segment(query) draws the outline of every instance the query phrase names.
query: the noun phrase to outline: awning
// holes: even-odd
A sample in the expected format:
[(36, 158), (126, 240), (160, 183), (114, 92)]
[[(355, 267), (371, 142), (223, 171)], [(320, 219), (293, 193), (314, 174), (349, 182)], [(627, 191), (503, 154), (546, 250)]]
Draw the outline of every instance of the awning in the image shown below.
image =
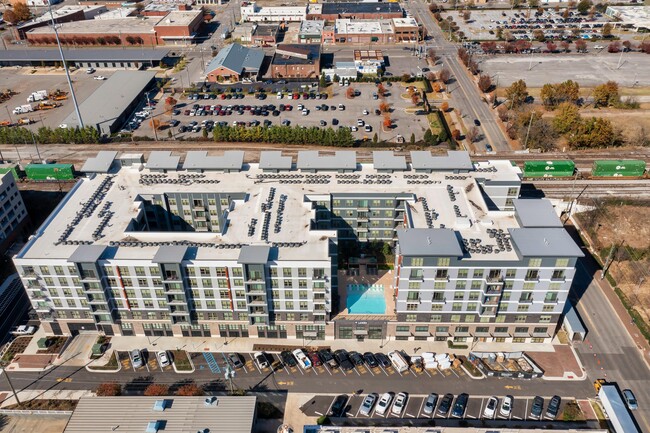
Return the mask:
[(356, 335), (366, 335), (368, 334), (368, 330), (364, 329), (355, 329), (354, 331), (353, 329), (353, 334)]
[(547, 333), (549, 332), (533, 332), (532, 336), (538, 338), (547, 338), (551, 336)]
[(409, 337), (411, 336), (411, 332), (409, 331), (396, 331), (395, 334), (397, 336), (404, 336)]
[(494, 332), (493, 336), (496, 337), (510, 337), (510, 333), (508, 332)]
[(427, 337), (431, 335), (429, 331), (428, 330), (426, 331), (415, 331), (414, 335), (417, 336), (427, 336)]
[(529, 337), (530, 335), (530, 333), (528, 331), (524, 332), (519, 332), (515, 331), (514, 334), (515, 337)]
[(470, 336), (470, 335), (469, 331), (456, 331), (454, 334), (454, 336)]
[(437, 337), (448, 337), (450, 335), (448, 331), (441, 332), (437, 331), (435, 333), (436, 338)]
[(488, 331), (475, 331), (474, 334), (476, 336), (487, 337), (491, 336), (490, 332)]
[(316, 337), (318, 336), (318, 332), (316, 331), (303, 331), (303, 336), (308, 337)]

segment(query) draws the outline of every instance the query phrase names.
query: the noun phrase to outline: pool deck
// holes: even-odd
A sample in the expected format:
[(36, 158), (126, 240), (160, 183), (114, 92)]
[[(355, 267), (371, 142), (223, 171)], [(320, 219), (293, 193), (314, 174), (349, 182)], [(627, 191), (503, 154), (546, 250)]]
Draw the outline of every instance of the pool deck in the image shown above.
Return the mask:
[(393, 279), (393, 274), (392, 270), (386, 271), (378, 271), (378, 275), (368, 275), (364, 270), (360, 270), (360, 275), (355, 276), (347, 275), (345, 270), (339, 272), (339, 279), (338, 290), (341, 308), (346, 306), (347, 292), (348, 284), (384, 285), (384, 296), (386, 307), (386, 311), (384, 315), (378, 314), (377, 315), (371, 314), (350, 314), (346, 308), (342, 309), (340, 313), (335, 316), (334, 321), (338, 318), (342, 319), (346, 319), (362, 317), (366, 319), (383, 319), (395, 317), (395, 302), (393, 298), (394, 294)]

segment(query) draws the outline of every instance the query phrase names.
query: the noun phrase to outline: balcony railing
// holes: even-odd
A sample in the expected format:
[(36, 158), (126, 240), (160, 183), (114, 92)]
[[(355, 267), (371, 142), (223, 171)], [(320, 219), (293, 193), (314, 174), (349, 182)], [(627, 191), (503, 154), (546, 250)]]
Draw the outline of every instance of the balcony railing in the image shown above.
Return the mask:
[(564, 276), (560, 276), (562, 277), (551, 277), (550, 280), (554, 282), (564, 282), (566, 281), (566, 277)]
[(538, 282), (539, 280), (539, 276), (537, 275), (533, 275), (535, 276), (525, 276), (524, 280), (527, 281), (533, 281)]

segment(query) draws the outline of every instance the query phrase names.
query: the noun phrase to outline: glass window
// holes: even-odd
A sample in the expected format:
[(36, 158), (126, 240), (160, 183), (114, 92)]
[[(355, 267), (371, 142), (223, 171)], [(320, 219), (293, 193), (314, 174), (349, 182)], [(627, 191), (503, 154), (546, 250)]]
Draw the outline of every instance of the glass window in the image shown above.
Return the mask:
[(450, 258), (438, 258), (437, 262), (437, 266), (442, 267), (448, 267), (450, 264)]
[(412, 259), (411, 257), (411, 266), (416, 267), (423, 266), (423, 258), (417, 258), (413, 257)]
[(542, 259), (540, 258), (530, 258), (529, 261), (528, 267), (535, 268), (540, 267), (542, 263)]
[(417, 315), (415, 314), (407, 314), (405, 318), (405, 321), (409, 322), (413, 322), (417, 321)]
[(560, 258), (556, 259), (555, 267), (559, 267), (557, 268), (564, 267), (568, 267), (569, 261), (569, 259), (567, 258)]

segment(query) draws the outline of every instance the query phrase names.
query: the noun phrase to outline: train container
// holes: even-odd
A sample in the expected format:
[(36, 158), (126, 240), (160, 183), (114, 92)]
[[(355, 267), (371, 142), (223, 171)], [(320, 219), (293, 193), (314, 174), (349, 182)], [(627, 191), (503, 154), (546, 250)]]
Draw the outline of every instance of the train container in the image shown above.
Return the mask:
[(593, 164), (591, 175), (595, 177), (642, 177), (646, 169), (646, 163), (642, 160), (596, 160)]
[(575, 162), (568, 160), (556, 160), (554, 161), (526, 161), (524, 164), (523, 176), (527, 178), (554, 177), (568, 177), (573, 176), (575, 169)]
[(30, 164), (25, 167), (26, 177), (31, 180), (70, 180), (74, 179), (74, 166), (71, 164)]
[(13, 175), (15, 180), (19, 180), (20, 178), (18, 174), (18, 168), (17, 164), (2, 164), (4, 165), (0, 165), (0, 177), (6, 173), (10, 171)]

